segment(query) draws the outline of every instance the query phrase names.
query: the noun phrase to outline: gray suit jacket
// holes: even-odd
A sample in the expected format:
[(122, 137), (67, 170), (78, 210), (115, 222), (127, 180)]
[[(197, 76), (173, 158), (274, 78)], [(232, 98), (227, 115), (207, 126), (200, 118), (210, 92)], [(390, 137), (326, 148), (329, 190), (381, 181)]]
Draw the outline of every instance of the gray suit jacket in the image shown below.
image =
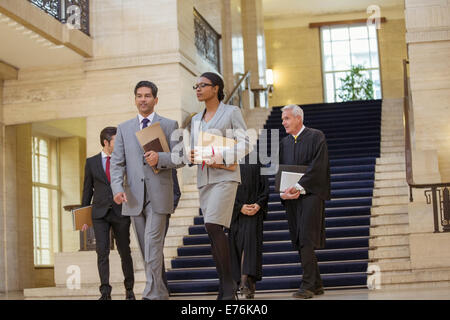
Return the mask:
[[(249, 139), (246, 132), (247, 128), (241, 112), (239, 108), (235, 106), (225, 104), (221, 102), (213, 118), (204, 126), (201, 124), (204, 111), (198, 113), (192, 118), (191, 127), (191, 148), (197, 145), (199, 131), (206, 131), (216, 135), (220, 135), (235, 139), (237, 142), (233, 151), (229, 152), (225, 151), (223, 155), (225, 164), (236, 163), (246, 155), (249, 151)], [(197, 174), (197, 184), (198, 188), (210, 184), (226, 181), (232, 181), (241, 182), (239, 164), (235, 171), (231, 171), (223, 169), (208, 168), (206, 165), (202, 170), (202, 165), (198, 165)]]
[[(114, 149), (111, 159), (111, 166), (110, 170), (111, 178), (111, 187), (114, 195), (120, 192), (125, 192), (127, 197), (128, 202), (122, 204), (122, 215), (127, 216), (138, 216), (142, 211), (146, 202), (150, 201), (153, 212), (160, 214), (168, 214), (173, 213), (173, 206), (174, 202), (172, 168), (177, 168), (183, 166), (182, 162), (178, 164), (172, 162), (171, 153), (158, 152), (159, 158), (157, 168), (161, 170), (156, 175), (151, 167), (146, 163), (144, 156), (144, 152), (137, 139), (135, 133), (140, 130), (139, 118), (136, 117), (118, 125)], [(171, 141), (170, 137), (173, 131), (179, 128), (176, 121), (165, 118), (155, 114), (154, 118), (152, 123), (160, 122), (161, 127), (166, 137), (171, 151), (179, 141)]]

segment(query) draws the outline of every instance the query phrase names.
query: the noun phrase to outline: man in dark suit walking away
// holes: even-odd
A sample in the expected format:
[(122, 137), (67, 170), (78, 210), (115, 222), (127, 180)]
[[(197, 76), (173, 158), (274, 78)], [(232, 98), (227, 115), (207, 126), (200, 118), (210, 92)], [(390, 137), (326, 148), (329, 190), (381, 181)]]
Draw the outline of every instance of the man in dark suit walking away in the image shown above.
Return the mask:
[(130, 245), (130, 217), (126, 216), (122, 216), (122, 206), (117, 204), (113, 200), (113, 196), (110, 184), (110, 160), (114, 147), (114, 142), (117, 130), (116, 127), (106, 127), (101, 132), (100, 137), (100, 141), (103, 148), (100, 153), (87, 159), (85, 167), (84, 187), (83, 191), (82, 206), (89, 206), (93, 197), (92, 206), (92, 218), (96, 242), (97, 261), (99, 274), (101, 283), (100, 288), (101, 296), (100, 300), (111, 300), (111, 292), (112, 288), (109, 283), (110, 269), (109, 264), (110, 242), (110, 233), (111, 227), (113, 232), (119, 254), (120, 254), (127, 300), (135, 300), (135, 296), (133, 291), (134, 283), (134, 273)]

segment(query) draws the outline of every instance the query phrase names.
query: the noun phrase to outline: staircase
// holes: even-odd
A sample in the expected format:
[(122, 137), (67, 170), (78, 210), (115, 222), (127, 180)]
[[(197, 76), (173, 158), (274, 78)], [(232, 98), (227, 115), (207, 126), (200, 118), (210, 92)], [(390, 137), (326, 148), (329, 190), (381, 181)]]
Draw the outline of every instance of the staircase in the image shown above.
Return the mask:
[(267, 120), (268, 117), (273, 109), (267, 108), (255, 108), (253, 109), (244, 111), (244, 119), (248, 128), (249, 132), (250, 143), (253, 147), (257, 142), (260, 130), (262, 129)]
[(399, 125), (403, 119), (403, 99), (383, 100), (381, 132), (381, 154), (377, 161), (375, 177), (375, 185), (373, 199), (373, 205), (371, 210), (370, 247), (369, 256), (370, 260), (369, 269), (380, 272), (383, 287), (388, 278), (384, 278), (389, 274), (406, 271), (411, 269), (409, 246), (409, 229), (408, 212), (409, 192), (405, 174), (405, 149), (403, 128)]
[[(369, 236), (372, 200), (375, 176), (376, 160), (380, 155), (381, 101), (376, 101), (309, 105), (303, 107), (305, 115), (305, 125), (322, 130), (327, 138), (331, 166), (332, 200), (326, 202), (326, 233), (327, 239), (325, 249), (316, 251), (325, 288), (348, 288), (367, 287), (367, 270), (369, 259)], [(297, 252), (293, 250), (289, 236), (285, 210), (280, 201), (278, 194), (274, 193), (274, 178), (270, 177), (270, 195), (268, 216), (264, 224), (263, 267), (263, 280), (257, 283), (257, 291), (293, 290), (300, 286), (302, 270)], [(218, 292), (218, 279), (210, 249), (210, 243), (203, 224), (203, 217), (197, 215), (194, 219), (194, 225), (189, 228), (189, 234), (183, 238), (183, 246), (178, 249), (178, 256), (173, 260), (167, 274), (171, 294), (201, 294)], [(264, 128), (270, 130), (280, 130), (280, 139), (286, 135), (281, 123), (281, 108), (273, 108)], [(270, 136), (267, 142), (270, 148)]]
[[(371, 212), (369, 263), (369, 270), (375, 272), (371, 281), (381, 289), (402, 289), (406, 288), (415, 289), (434, 287), (448, 287), (450, 283), (450, 269), (448, 265), (422, 268), (413, 266), (411, 259), (410, 238), (418, 235), (416, 231), (411, 232), (409, 224), (408, 206), (409, 200), (409, 188), (406, 182), (404, 144), (404, 135), (403, 130), (399, 124), (403, 122), (403, 99), (383, 100), (381, 134), (381, 156), (377, 160), (373, 201)], [(429, 250), (435, 250), (437, 244), (429, 242)], [(429, 215), (432, 210), (430, 204)], [(427, 241), (432, 241), (430, 236)]]

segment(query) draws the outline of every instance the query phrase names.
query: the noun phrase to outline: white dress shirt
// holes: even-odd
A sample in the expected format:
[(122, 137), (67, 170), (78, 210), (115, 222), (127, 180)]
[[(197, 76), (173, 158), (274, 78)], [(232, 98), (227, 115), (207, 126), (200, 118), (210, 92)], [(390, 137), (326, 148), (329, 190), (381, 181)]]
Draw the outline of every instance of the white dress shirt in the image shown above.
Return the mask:
[[(145, 117), (149, 120), (148, 127), (151, 123), (152, 124), (153, 119), (155, 114), (155, 112), (153, 112), (147, 117)], [(145, 118), (140, 114), (138, 114), (140, 126), (141, 131), (143, 128), (143, 124), (142, 120)]]
[(102, 161), (103, 168), (106, 173), (106, 162), (108, 157), (112, 157), (109, 155), (108, 155), (103, 151), (101, 151)]

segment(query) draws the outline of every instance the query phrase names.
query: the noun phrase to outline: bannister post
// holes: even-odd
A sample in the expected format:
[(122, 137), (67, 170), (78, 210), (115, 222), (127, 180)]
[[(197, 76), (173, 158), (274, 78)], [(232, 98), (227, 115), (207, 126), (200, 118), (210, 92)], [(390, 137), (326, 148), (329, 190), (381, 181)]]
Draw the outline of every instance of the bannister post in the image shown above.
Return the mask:
[(433, 207), (434, 225), (434, 229), (435, 229), (434, 233), (439, 233), (439, 222), (438, 224), (439, 219), (438, 208), (437, 191), (437, 187), (433, 186), (432, 188), (431, 186), (432, 194), (432, 203)]

